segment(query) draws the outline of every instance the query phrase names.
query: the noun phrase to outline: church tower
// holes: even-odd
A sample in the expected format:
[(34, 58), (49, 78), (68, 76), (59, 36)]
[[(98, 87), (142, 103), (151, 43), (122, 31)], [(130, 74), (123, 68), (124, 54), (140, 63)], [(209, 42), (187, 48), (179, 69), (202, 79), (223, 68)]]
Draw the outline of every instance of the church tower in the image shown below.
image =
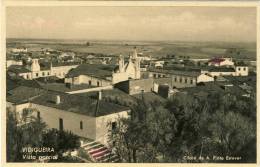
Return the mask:
[(32, 59), (31, 70), (32, 72), (36, 72), (40, 71), (40, 66), (38, 60), (39, 59)]
[(138, 58), (137, 54), (137, 50), (135, 46), (134, 49), (134, 51), (132, 57), (132, 59), (137, 59)]
[(134, 49), (132, 57), (132, 62), (134, 63), (135, 73), (135, 79), (140, 79), (141, 74), (140, 73), (140, 59), (138, 58), (137, 51), (136, 47), (134, 47)]
[(124, 67), (124, 58), (121, 54), (119, 57), (118, 65), (119, 63), (119, 71), (120, 73), (125, 72)]

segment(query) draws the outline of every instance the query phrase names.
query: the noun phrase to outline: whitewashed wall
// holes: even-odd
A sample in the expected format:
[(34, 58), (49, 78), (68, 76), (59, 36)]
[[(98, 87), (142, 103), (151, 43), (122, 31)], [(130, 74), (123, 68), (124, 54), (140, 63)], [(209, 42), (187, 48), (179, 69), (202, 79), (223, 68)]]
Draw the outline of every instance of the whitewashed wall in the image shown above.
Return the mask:
[(130, 115), (128, 115), (129, 109), (128, 111), (124, 111), (119, 113), (109, 114), (110, 115), (101, 116), (96, 118), (96, 140), (106, 145), (107, 145), (108, 141), (108, 139), (109, 133), (108, 133), (111, 129), (111, 123), (113, 122), (117, 122), (119, 118), (126, 118)]
[(123, 72), (119, 73), (114, 73), (112, 74), (113, 78), (112, 76), (113, 80), (112, 83), (114, 84), (120, 82), (128, 80), (128, 74), (126, 72)]
[[(94, 139), (95, 139), (96, 131), (96, 124), (95, 117), (92, 117), (81, 114), (79, 114), (72, 112), (62, 110), (45, 106), (36, 104), (32, 104), (32, 108), (36, 108), (40, 113), (40, 115), (43, 120), (48, 126), (48, 128), (52, 128), (59, 129), (59, 119), (62, 118), (63, 120), (63, 129), (65, 130), (72, 131), (73, 133), (83, 137)], [(80, 121), (84, 122), (83, 123), (83, 129), (80, 129)]]
[(210, 82), (214, 81), (214, 78), (210, 76), (203, 74), (202, 74), (198, 76), (197, 79), (197, 83), (204, 82)]
[(248, 67), (244, 66), (237, 66), (236, 69), (236, 76), (248, 76)]
[[(40, 113), (40, 116), (46, 124), (47, 124), (48, 128), (52, 128), (59, 129), (59, 118), (63, 119), (63, 129), (66, 130), (70, 131), (79, 136), (88, 138), (99, 141), (100, 142), (104, 144), (107, 144), (108, 138), (109, 127), (109, 123), (117, 121), (119, 117), (128, 117), (128, 112), (130, 111), (124, 111), (103, 116), (97, 117), (93, 117), (85, 115), (67, 111), (62, 110), (37, 104), (30, 103), (26, 103), (19, 105), (14, 105), (13, 103), (7, 102), (7, 107), (10, 107), (17, 110), (15, 111), (20, 114), (24, 108), (28, 108), (28, 107), (37, 109)], [(80, 129), (80, 124), (81, 120), (83, 124), (83, 129)], [(38, 114), (34, 112), (35, 116)]]

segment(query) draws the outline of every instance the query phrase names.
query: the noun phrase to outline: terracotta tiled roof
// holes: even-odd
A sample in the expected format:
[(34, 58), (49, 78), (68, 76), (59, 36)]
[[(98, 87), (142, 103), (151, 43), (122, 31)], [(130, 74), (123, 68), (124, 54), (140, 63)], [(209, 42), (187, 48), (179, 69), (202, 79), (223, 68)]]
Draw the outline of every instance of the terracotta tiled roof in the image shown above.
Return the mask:
[(226, 60), (222, 58), (214, 58), (208, 61), (211, 63), (218, 64)]
[[(45, 106), (62, 110), (65, 112), (72, 112), (76, 113), (90, 116), (95, 117), (102, 116), (114, 113), (116, 113), (124, 111), (128, 111), (131, 110), (127, 107), (123, 106), (113, 103), (107, 102), (103, 100), (101, 100), (97, 103), (97, 100), (85, 96), (81, 96), (74, 94), (68, 94), (59, 92), (49, 91), (35, 98), (31, 101), (32, 103), (41, 105)], [(54, 100), (57, 95), (59, 95), (61, 100), (60, 104), (55, 104)], [(98, 104), (98, 112), (97, 110), (97, 106)]]

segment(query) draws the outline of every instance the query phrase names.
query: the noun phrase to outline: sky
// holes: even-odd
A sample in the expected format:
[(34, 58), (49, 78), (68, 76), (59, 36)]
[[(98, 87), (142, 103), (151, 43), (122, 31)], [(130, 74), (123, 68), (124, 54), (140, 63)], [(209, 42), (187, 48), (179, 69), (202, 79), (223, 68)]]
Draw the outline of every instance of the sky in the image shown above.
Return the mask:
[(55, 6), (51, 7), (42, 7), (28, 6), (26, 7), (8, 7), (6, 11), (6, 30), (7, 38), (30, 38), (65, 39), (111, 40), (156, 41), (213, 41), (236, 42), (256, 42), (256, 8), (252, 7), (162, 7), (100, 7), (76, 7), (78, 6), (68, 7)]

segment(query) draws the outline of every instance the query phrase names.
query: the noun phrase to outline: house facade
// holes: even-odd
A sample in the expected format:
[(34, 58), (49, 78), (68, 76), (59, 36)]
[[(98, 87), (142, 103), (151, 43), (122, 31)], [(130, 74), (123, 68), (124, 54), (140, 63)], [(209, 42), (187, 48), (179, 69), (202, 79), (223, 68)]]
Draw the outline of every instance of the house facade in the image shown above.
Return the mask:
[(102, 95), (100, 94), (97, 100), (91, 99), (88, 97), (84, 97), (80, 96), (54, 92), (45, 92), (40, 95), (35, 96), (29, 101), (25, 101), (21, 102), (22, 98), (16, 102), (12, 100), (8, 101), (10, 99), (14, 99), (11, 97), (7, 97), (7, 108), (8, 107), (17, 112), (18, 119), (21, 116), (23, 109), (28, 108), (36, 109), (37, 112), (33, 113), (34, 116), (42, 118), (45, 123), (46, 123), (48, 128), (52, 128), (69, 131), (81, 137), (88, 138), (99, 142), (106, 145), (108, 144), (108, 137), (111, 132), (116, 125), (119, 118), (127, 118), (129, 115), (130, 109), (126, 107), (111, 103), (106, 102), (102, 100)]
[(218, 66), (216, 67), (223, 66), (234, 66), (234, 61), (233, 63), (232, 58), (214, 58), (208, 61), (208, 66)]
[[(154, 82), (158, 84), (166, 84), (172, 87), (173, 88), (192, 87), (196, 86), (197, 83), (204, 82), (210, 82), (214, 81), (214, 78), (206, 74), (203, 74), (198, 72), (188, 71), (190, 72), (184, 71), (179, 71), (173, 70), (175, 71), (163, 70), (152, 70), (148, 72), (150, 73), (149, 76), (155, 78)], [(167, 78), (169, 79), (164, 79)]]
[(213, 77), (224, 76), (248, 76), (249, 71), (248, 66), (243, 65), (243, 66), (226, 67), (211, 68), (202, 70), (201, 73), (209, 75)]
[(32, 63), (29, 65), (25, 66), (19, 65), (15, 65), (9, 66), (8, 71), (9, 74), (19, 76), (27, 80), (30, 80), (42, 77), (55, 76), (59, 78), (64, 78), (67, 73), (72, 69), (77, 67), (78, 66), (77, 64), (65, 65), (59, 64), (55, 66), (52, 66), (52, 62), (50, 66), (51, 67), (44, 68), (40, 66), (39, 61), (38, 59), (32, 59)]

